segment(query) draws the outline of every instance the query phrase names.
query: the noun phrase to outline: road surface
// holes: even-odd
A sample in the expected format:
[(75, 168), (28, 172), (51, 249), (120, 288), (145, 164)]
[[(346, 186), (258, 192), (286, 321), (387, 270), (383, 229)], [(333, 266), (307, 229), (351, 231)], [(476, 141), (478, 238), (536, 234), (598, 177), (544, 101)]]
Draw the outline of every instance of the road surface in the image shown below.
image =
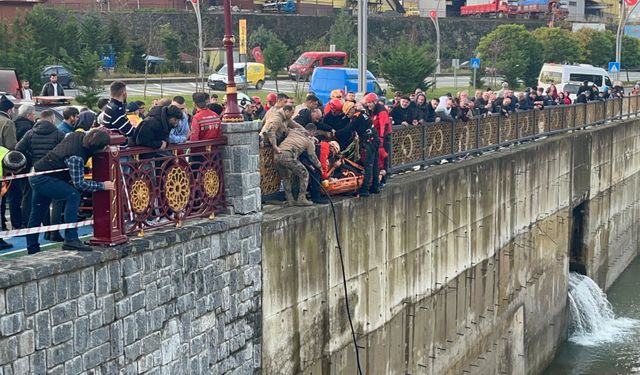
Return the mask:
[[(188, 83), (166, 83), (162, 84), (156, 83), (151, 83), (147, 84), (146, 92), (148, 96), (155, 98), (158, 97), (168, 97), (178, 95), (185, 95), (193, 93), (196, 89), (196, 82)], [(309, 82), (302, 82), (298, 83), (288, 79), (278, 80), (279, 91), (283, 92), (292, 93), (296, 92), (296, 85), (299, 92), (307, 92), (309, 86)], [(143, 96), (145, 91), (144, 84), (127, 84), (129, 96)], [(438, 77), (437, 87), (454, 87), (454, 78), (449, 76)], [(459, 87), (466, 87), (470, 81), (470, 76), (458, 76), (457, 83)], [(271, 80), (267, 80), (264, 85), (263, 90), (271, 91), (275, 91), (275, 81)], [(108, 96), (108, 85), (105, 85), (100, 96)], [(379, 79), (382, 88), (387, 89), (387, 84), (383, 79)], [(78, 90), (67, 90), (71, 96), (77, 96)], [(212, 91), (221, 95), (225, 94), (221, 91)], [(254, 90), (248, 90), (250, 94)]]

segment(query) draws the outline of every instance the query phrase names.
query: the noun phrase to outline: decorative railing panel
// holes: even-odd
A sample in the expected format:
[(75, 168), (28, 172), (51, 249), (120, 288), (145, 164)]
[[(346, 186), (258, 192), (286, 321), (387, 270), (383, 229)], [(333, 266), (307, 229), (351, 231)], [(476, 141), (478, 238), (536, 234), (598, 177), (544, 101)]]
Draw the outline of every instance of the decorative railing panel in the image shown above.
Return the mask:
[(426, 132), (425, 156), (426, 160), (439, 158), (453, 153), (452, 146), (452, 123), (441, 122), (430, 124), (425, 124)]
[(498, 129), (500, 122), (500, 117), (496, 116), (479, 119), (478, 123), (479, 135), (477, 148), (484, 148), (498, 143)]
[(112, 136), (112, 144), (109, 151), (100, 153), (94, 156), (94, 178), (101, 181), (110, 180), (115, 182), (116, 188), (115, 192), (100, 192), (94, 194), (94, 243), (112, 245), (123, 241), (124, 235), (134, 234), (143, 235), (145, 230), (171, 225), (180, 226), (187, 219), (202, 217), (211, 217), (225, 209), (224, 168), (222, 146), (226, 144), (226, 138), (172, 145), (161, 151), (143, 147), (119, 148), (118, 144), (122, 144), (123, 136)]
[(401, 127), (394, 127), (393, 132), (392, 144), (391, 161), (392, 165), (409, 164), (419, 161), (424, 160), (423, 149), (424, 130), (422, 126), (409, 126)]
[(476, 138), (477, 124), (476, 120), (470, 120), (468, 121), (460, 122), (456, 122), (455, 125), (454, 153), (459, 153), (466, 152), (473, 149), (477, 148), (476, 142)]
[(280, 190), (281, 180), (275, 168), (274, 160), (274, 153), (272, 147), (260, 147), (260, 171), (261, 177), (260, 186), (262, 195), (274, 194)]

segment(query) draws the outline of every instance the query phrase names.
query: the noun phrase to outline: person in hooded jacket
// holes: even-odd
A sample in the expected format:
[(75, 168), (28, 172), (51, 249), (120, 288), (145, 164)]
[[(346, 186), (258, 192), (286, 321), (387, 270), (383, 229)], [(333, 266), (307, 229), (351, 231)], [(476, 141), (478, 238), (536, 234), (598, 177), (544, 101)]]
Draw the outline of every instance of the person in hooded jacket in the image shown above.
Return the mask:
[[(16, 146), (16, 150), (24, 154), (27, 159), (27, 171), (50, 151), (56, 147), (65, 137), (64, 133), (54, 124), (55, 118), (55, 114), (53, 110), (43, 110), (40, 116), (40, 119), (20, 140)], [(23, 227), (27, 227), (28, 221), (31, 212), (32, 192), (30, 183), (24, 183), (22, 193), (22, 201), (21, 214)], [(65, 239), (60, 235), (58, 231), (45, 232), (45, 239), (52, 241), (61, 242)], [(45, 209), (45, 213), (43, 220), (45, 225), (50, 225), (50, 209)]]
[[(169, 137), (171, 129), (177, 126), (183, 117), (183, 113), (181, 109), (173, 105), (161, 107), (159, 106), (152, 108), (148, 115), (139, 125), (136, 132), (136, 146), (150, 147), (155, 149), (164, 150), (169, 144)], [(151, 158), (158, 155), (158, 153), (148, 153), (141, 156), (144, 158)]]

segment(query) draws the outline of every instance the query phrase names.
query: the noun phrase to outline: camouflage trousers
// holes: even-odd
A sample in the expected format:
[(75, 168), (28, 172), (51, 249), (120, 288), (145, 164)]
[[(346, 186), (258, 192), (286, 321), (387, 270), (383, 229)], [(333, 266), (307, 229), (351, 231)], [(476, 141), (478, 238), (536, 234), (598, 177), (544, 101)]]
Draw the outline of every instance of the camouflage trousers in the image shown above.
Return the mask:
[(304, 196), (306, 193), (309, 175), (305, 166), (289, 152), (283, 151), (282, 153), (274, 155), (274, 161), (276, 169), (283, 182), (284, 189), (287, 200), (293, 200), (292, 189), (292, 179), (294, 176), (298, 178), (299, 182), (299, 195)]

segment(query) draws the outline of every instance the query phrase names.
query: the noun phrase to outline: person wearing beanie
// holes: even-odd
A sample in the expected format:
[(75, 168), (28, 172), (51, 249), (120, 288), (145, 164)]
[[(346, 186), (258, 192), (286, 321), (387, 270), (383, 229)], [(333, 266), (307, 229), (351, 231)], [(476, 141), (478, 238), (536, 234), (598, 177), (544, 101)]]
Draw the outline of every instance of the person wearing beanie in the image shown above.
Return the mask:
[(10, 150), (14, 149), (17, 142), (16, 135), (16, 128), (14, 122), (12, 121), (12, 117), (14, 105), (12, 101), (8, 99), (4, 94), (0, 98), (0, 146), (5, 147)]
[[(100, 182), (84, 179), (84, 166), (88, 159), (98, 152), (102, 151), (110, 142), (109, 134), (105, 130), (96, 128), (88, 132), (73, 132), (66, 136), (54, 149), (50, 151), (34, 165), (34, 171), (42, 172), (68, 168), (68, 171), (40, 175), (29, 177), (29, 182), (32, 189), (32, 199), (33, 205), (29, 219), (28, 227), (37, 227), (42, 224), (44, 216), (48, 209), (51, 200), (65, 201), (64, 217), (66, 223), (76, 223), (81, 200), (81, 192), (93, 192), (105, 190), (115, 190), (115, 184), (111, 181)], [(86, 245), (78, 239), (77, 228), (66, 229), (62, 250), (91, 251), (91, 246)], [(39, 233), (27, 234), (27, 254), (35, 254), (41, 250), (38, 241)]]
[[(14, 123), (11, 118), (12, 117), (14, 105), (12, 101), (8, 99), (4, 94), (0, 98), (0, 146), (4, 147), (9, 150), (13, 150), (15, 147), (17, 142), (16, 135), (16, 128)], [(11, 248), (13, 246), (0, 238), (0, 250)], [(4, 209), (1, 213), (3, 217), (2, 222), (4, 228)]]
[(136, 102), (132, 102), (127, 104), (126, 109), (126, 115), (129, 121), (134, 128), (137, 128), (138, 126), (142, 121), (142, 117), (140, 117), (139, 112), (140, 107), (139, 106)]
[(256, 109), (255, 116), (256, 119), (263, 119), (263, 118), (266, 113), (266, 109), (263, 107), (261, 99), (257, 96), (253, 96), (252, 99)]

